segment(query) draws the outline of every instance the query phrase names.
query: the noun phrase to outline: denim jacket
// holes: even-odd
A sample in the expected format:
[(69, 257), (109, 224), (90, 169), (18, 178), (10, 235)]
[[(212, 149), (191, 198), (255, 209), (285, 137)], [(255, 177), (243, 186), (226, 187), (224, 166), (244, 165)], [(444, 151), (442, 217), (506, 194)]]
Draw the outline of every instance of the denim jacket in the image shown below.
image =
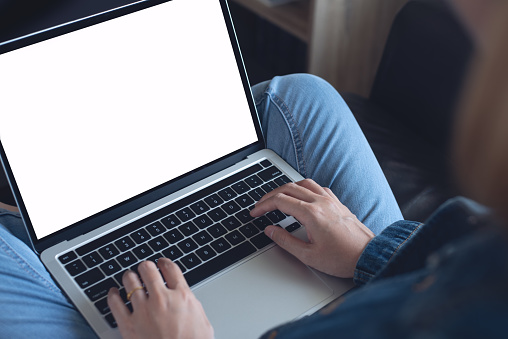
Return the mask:
[(424, 223), (401, 221), (394, 223), (370, 241), (358, 261), (354, 277), (356, 288), (315, 314), (269, 331), (262, 338), (492, 338), (508, 338), (508, 244), (505, 231), (494, 222), (487, 209), (464, 198), (455, 198), (444, 204)]

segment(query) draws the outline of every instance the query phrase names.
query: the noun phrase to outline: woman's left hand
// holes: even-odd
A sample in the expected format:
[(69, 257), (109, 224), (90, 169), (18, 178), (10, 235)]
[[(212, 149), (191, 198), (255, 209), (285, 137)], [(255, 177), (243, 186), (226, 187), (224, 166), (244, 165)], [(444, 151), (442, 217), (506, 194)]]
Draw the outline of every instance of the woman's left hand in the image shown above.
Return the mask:
[[(208, 320), (200, 302), (196, 299), (189, 287), (179, 267), (167, 258), (162, 258), (157, 261), (160, 272), (152, 261), (143, 262), (139, 265), (138, 270), (146, 290), (139, 287), (143, 286), (137, 274), (133, 271), (127, 271), (123, 277), (123, 282), (127, 292), (132, 292), (130, 298), (133, 310), (132, 314), (120, 297), (118, 289), (112, 288), (108, 295), (108, 304), (117, 323), (121, 334), (124, 339), (135, 338), (214, 338), (214, 331)], [(166, 281), (168, 286), (165, 286), (161, 273)]]

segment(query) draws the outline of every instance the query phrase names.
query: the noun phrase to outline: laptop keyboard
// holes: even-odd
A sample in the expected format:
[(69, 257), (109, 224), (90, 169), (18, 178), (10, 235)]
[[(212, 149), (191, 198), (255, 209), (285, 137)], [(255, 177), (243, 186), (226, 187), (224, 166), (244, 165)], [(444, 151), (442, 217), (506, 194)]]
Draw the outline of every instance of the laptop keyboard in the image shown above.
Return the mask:
[(117, 287), (126, 305), (132, 309), (122, 282), (123, 273), (129, 269), (137, 271), (137, 266), (141, 261), (150, 260), (155, 262), (162, 257), (169, 258), (179, 265), (190, 287), (265, 247), (273, 242), (262, 232), (266, 226), (284, 224), (290, 233), (301, 226), (295, 219), (279, 211), (272, 211), (258, 218), (252, 218), (249, 213), (259, 199), (267, 193), (291, 180), (286, 176), (267, 159), (236, 174), (121, 228), (59, 257), (61, 263), (90, 300), (104, 317), (111, 327), (117, 326), (107, 304), (107, 293), (111, 287)]

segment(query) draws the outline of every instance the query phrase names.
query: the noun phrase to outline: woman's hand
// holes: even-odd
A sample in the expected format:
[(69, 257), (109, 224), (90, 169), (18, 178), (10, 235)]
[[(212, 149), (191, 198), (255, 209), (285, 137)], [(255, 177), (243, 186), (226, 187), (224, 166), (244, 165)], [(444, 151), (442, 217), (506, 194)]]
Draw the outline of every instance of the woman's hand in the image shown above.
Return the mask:
[(325, 273), (339, 277), (346, 278), (353, 277), (356, 264), (361, 254), (368, 243), (375, 235), (355, 217), (338, 199), (330, 189), (321, 187), (309, 178), (300, 182), (287, 184), (265, 195), (251, 212), (252, 217), (258, 217), (270, 211), (277, 209), (296, 218), (306, 227), (309, 242), (305, 242), (293, 236), (284, 229), (274, 226), (268, 226), (265, 230), (265, 234), (281, 247), (286, 250), (307, 265)]
[[(162, 258), (158, 260), (159, 273), (154, 263), (150, 261), (143, 262), (139, 265), (138, 270), (146, 290), (139, 288), (143, 286), (137, 274), (132, 271), (127, 271), (123, 277), (123, 282), (127, 292), (131, 292), (130, 299), (133, 309), (132, 313), (125, 305), (116, 288), (110, 290), (108, 296), (108, 304), (117, 322), (121, 334), (124, 339), (133, 338), (214, 338), (213, 330), (200, 303), (191, 291), (179, 267), (168, 259)], [(165, 286), (161, 273), (168, 285)]]

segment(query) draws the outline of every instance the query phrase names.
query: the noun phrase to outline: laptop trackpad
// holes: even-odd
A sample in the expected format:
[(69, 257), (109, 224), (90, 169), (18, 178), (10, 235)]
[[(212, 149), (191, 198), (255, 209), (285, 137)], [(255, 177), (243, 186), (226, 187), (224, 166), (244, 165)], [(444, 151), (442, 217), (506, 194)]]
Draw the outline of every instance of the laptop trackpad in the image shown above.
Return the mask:
[(214, 329), (216, 338), (257, 338), (271, 328), (280, 324), (294, 319), (332, 295), (333, 291), (326, 285), (308, 268), (292, 256), (276, 246), (194, 291), (197, 297), (201, 302)]

